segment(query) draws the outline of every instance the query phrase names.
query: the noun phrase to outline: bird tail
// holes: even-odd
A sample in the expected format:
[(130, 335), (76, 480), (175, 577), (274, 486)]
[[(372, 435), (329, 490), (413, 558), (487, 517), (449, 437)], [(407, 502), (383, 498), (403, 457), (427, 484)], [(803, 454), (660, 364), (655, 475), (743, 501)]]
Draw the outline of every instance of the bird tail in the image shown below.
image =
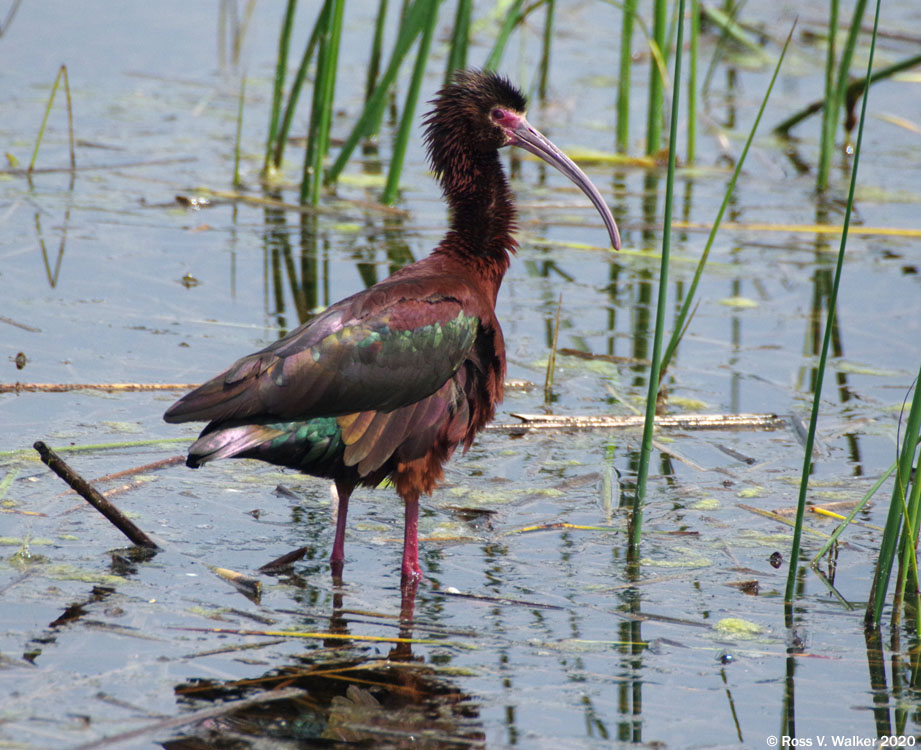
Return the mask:
[(196, 468), (209, 461), (239, 456), (271, 442), (284, 435), (285, 431), (281, 425), (265, 425), (245, 423), (243, 424), (229, 425), (225, 424), (218, 427), (209, 426), (189, 449), (189, 454), (186, 462), (189, 467)]
[(211, 461), (226, 458), (253, 458), (320, 476), (337, 477), (336, 472), (341, 463), (344, 446), (341, 437), (341, 431), (335, 418), (315, 418), (303, 421), (276, 421), (254, 422), (246, 420), (210, 424), (202, 433), (197, 441), (190, 447), (187, 465), (194, 468)]

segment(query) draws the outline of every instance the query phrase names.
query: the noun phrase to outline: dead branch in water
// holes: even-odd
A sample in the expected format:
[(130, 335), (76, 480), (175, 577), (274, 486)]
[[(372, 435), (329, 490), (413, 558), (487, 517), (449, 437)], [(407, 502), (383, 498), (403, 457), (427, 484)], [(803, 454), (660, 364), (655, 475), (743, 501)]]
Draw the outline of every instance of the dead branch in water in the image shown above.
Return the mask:
[(101, 513), (134, 544), (152, 549), (157, 549), (157, 545), (139, 528), (88, 482), (76, 472), (42, 441), (38, 441), (33, 445), (44, 463), (82, 497)]
[[(486, 429), (513, 432), (555, 429), (620, 429), (642, 427), (644, 422), (644, 415), (607, 416), (587, 415), (548, 415), (511, 413), (512, 417), (520, 419), (521, 423), (496, 423), (488, 425)], [(736, 429), (765, 430), (778, 429), (786, 426), (786, 418), (773, 414), (686, 414), (682, 415), (656, 415), (655, 420), (655, 427), (691, 430), (718, 429)]]

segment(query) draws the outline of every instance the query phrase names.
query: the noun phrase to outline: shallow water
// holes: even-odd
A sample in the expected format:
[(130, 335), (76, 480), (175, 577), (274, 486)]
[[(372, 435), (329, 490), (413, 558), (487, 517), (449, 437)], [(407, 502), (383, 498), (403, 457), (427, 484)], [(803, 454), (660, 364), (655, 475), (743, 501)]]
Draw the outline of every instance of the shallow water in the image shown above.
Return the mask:
[[(409, 648), (416, 661), (382, 663), (398, 636), (401, 506), (390, 490), (357, 492), (350, 516), (344, 590), (333, 590), (325, 563), (332, 540), (329, 487), (323, 481), (248, 462), (225, 462), (193, 473), (178, 465), (102, 484), (103, 490), (144, 479), (114, 499), (163, 549), (150, 559), (133, 559), (119, 534), (39, 464), (30, 444), (40, 438), (56, 448), (177, 438), (176, 442), (65, 454), (85, 477), (98, 477), (180, 454), (196, 428), (165, 425), (160, 417), (179, 392), (0, 394), (0, 511), (0, 743), (17, 748), (73, 747), (130, 731), (117, 747), (313, 747), (324, 737), (388, 747), (456, 747), (599, 748), (636, 743), (765, 748), (768, 737), (831, 738), (919, 733), (918, 696), (905, 683), (910, 638), (867, 646), (861, 621), (880, 532), (866, 525), (847, 531), (829, 582), (804, 566), (793, 628), (784, 624), (782, 597), (787, 567), (771, 568), (771, 553), (789, 554), (790, 529), (740, 506), (780, 511), (794, 505), (803, 449), (791, 418), (807, 419), (818, 341), (838, 238), (795, 226), (841, 222), (847, 165), (837, 165), (827, 208), (813, 195), (814, 174), (798, 174), (769, 127), (820, 95), (824, 51), (799, 31), (726, 219), (742, 226), (721, 231), (700, 289), (700, 305), (667, 378), (672, 412), (784, 414), (788, 427), (772, 431), (667, 431), (653, 460), (639, 579), (627, 572), (625, 531), (639, 432), (485, 432), (470, 452), (449, 464), (446, 485), (422, 504), (422, 584)], [(218, 63), (216, 8), (198, 4), (127, 6), (24, 4), (0, 40), (0, 134), (6, 151), (26, 164), (58, 64), (68, 63), (78, 139), (78, 173), (0, 176), (0, 381), (51, 383), (196, 383), (295, 326), (303, 313), (353, 292), (437, 243), (446, 218), (415, 133), (403, 177), (402, 220), (334, 201), (314, 219), (240, 203), (188, 211), (174, 201), (198, 188), (229, 189), (239, 76), (247, 73), (243, 175), (255, 196), (281, 6), (259, 4), (237, 65)], [(521, 246), (497, 305), (509, 351), (509, 375), (538, 385), (509, 392), (496, 422), (545, 411), (542, 383), (558, 300), (563, 295), (559, 347), (645, 358), (657, 259), (665, 175), (637, 167), (585, 166), (612, 204), (624, 236), (624, 252), (612, 254), (596, 214), (562, 177), (523, 160), (514, 182), (521, 213)], [(899, 411), (921, 356), (918, 237), (853, 233), (841, 285), (835, 360), (825, 383), (812, 502), (856, 501), (894, 460)], [(565, 150), (611, 149), (618, 14), (588, 3), (559, 14), (550, 99), (532, 104), (530, 119)], [(890, 116), (921, 122), (917, 76), (874, 87), (861, 160), (856, 227), (918, 229), (921, 139)], [(559, 356), (551, 411), (560, 414), (622, 414), (645, 398), (647, 368)], [(771, 63), (716, 71), (706, 116), (738, 153), (770, 75)], [(712, 222), (729, 176), (714, 134), (701, 133), (697, 169), (679, 172), (677, 219)], [(360, 106), (373, 3), (349, 6), (334, 136), (345, 136)], [(686, 290), (707, 235), (698, 230), (674, 231), (670, 310)], [(180, 725), (165, 722), (281, 684), (310, 694)], [(529, 86), (540, 41), (537, 21), (522, 46), (512, 43), (505, 72)], [(58, 100), (37, 166), (66, 165), (66, 128)], [(792, 18), (791, 9), (745, 7), (746, 20), (767, 23), (772, 60)], [(211, 570), (227, 567), (261, 579), (261, 598), (250, 599)], [(258, 566), (304, 544), (308, 554), (283, 576), (259, 576)], [(906, 2), (881, 19), (886, 29), (916, 28), (918, 11)], [(797, 128), (799, 156), (815, 163), (818, 120)], [(642, 139), (644, 60), (636, 68), (634, 141)], [(202, 632), (213, 629), (331, 633), (353, 639)], [(910, 44), (888, 39), (879, 45), (880, 65), (911, 55)], [(373, 201), (353, 165), (339, 197)], [(819, 31), (823, 5), (796, 6), (802, 28)], [(882, 526), (887, 504), (881, 498), (859, 518)], [(470, 59), (483, 61), (492, 41), (484, 27)], [(440, 58), (426, 80), (426, 99), (440, 84)], [(727, 627), (729, 617), (758, 625), (756, 634)], [(828, 534), (833, 522), (809, 514), (809, 527)], [(300, 151), (290, 147), (288, 175), (296, 174)], [(779, 231), (744, 227), (763, 223), (791, 225)], [(806, 534), (808, 558), (822, 541)], [(562, 523), (584, 528), (521, 529)], [(756, 580), (756, 596), (738, 588)]]

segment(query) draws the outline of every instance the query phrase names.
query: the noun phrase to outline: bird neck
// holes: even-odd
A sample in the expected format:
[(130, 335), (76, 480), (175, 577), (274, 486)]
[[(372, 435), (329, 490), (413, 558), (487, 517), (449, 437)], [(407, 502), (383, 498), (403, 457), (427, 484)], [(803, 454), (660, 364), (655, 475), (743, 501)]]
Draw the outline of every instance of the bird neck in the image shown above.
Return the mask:
[(443, 172), (442, 184), (450, 210), (450, 229), (435, 252), (456, 256), (486, 283), (493, 282), (496, 293), (510, 262), (509, 253), (516, 252), (517, 242), (513, 236), (517, 216), (511, 193), (496, 151), (481, 153), (465, 154), (464, 158), (452, 160), (452, 167)]

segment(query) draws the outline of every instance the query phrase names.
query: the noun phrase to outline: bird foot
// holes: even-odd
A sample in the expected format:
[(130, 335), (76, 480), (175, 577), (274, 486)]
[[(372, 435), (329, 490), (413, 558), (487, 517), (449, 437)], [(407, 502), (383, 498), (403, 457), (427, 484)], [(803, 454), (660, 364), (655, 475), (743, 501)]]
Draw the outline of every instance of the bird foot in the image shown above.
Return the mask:
[(424, 580), (423, 579), (420, 571), (418, 576), (407, 577), (406, 575), (402, 576), (401, 583), (401, 607), (400, 620), (402, 624), (409, 624), (413, 622), (415, 600), (418, 587), (420, 580)]
[(330, 568), (334, 587), (335, 586), (342, 586), (342, 576), (344, 568), (344, 560), (330, 558)]

